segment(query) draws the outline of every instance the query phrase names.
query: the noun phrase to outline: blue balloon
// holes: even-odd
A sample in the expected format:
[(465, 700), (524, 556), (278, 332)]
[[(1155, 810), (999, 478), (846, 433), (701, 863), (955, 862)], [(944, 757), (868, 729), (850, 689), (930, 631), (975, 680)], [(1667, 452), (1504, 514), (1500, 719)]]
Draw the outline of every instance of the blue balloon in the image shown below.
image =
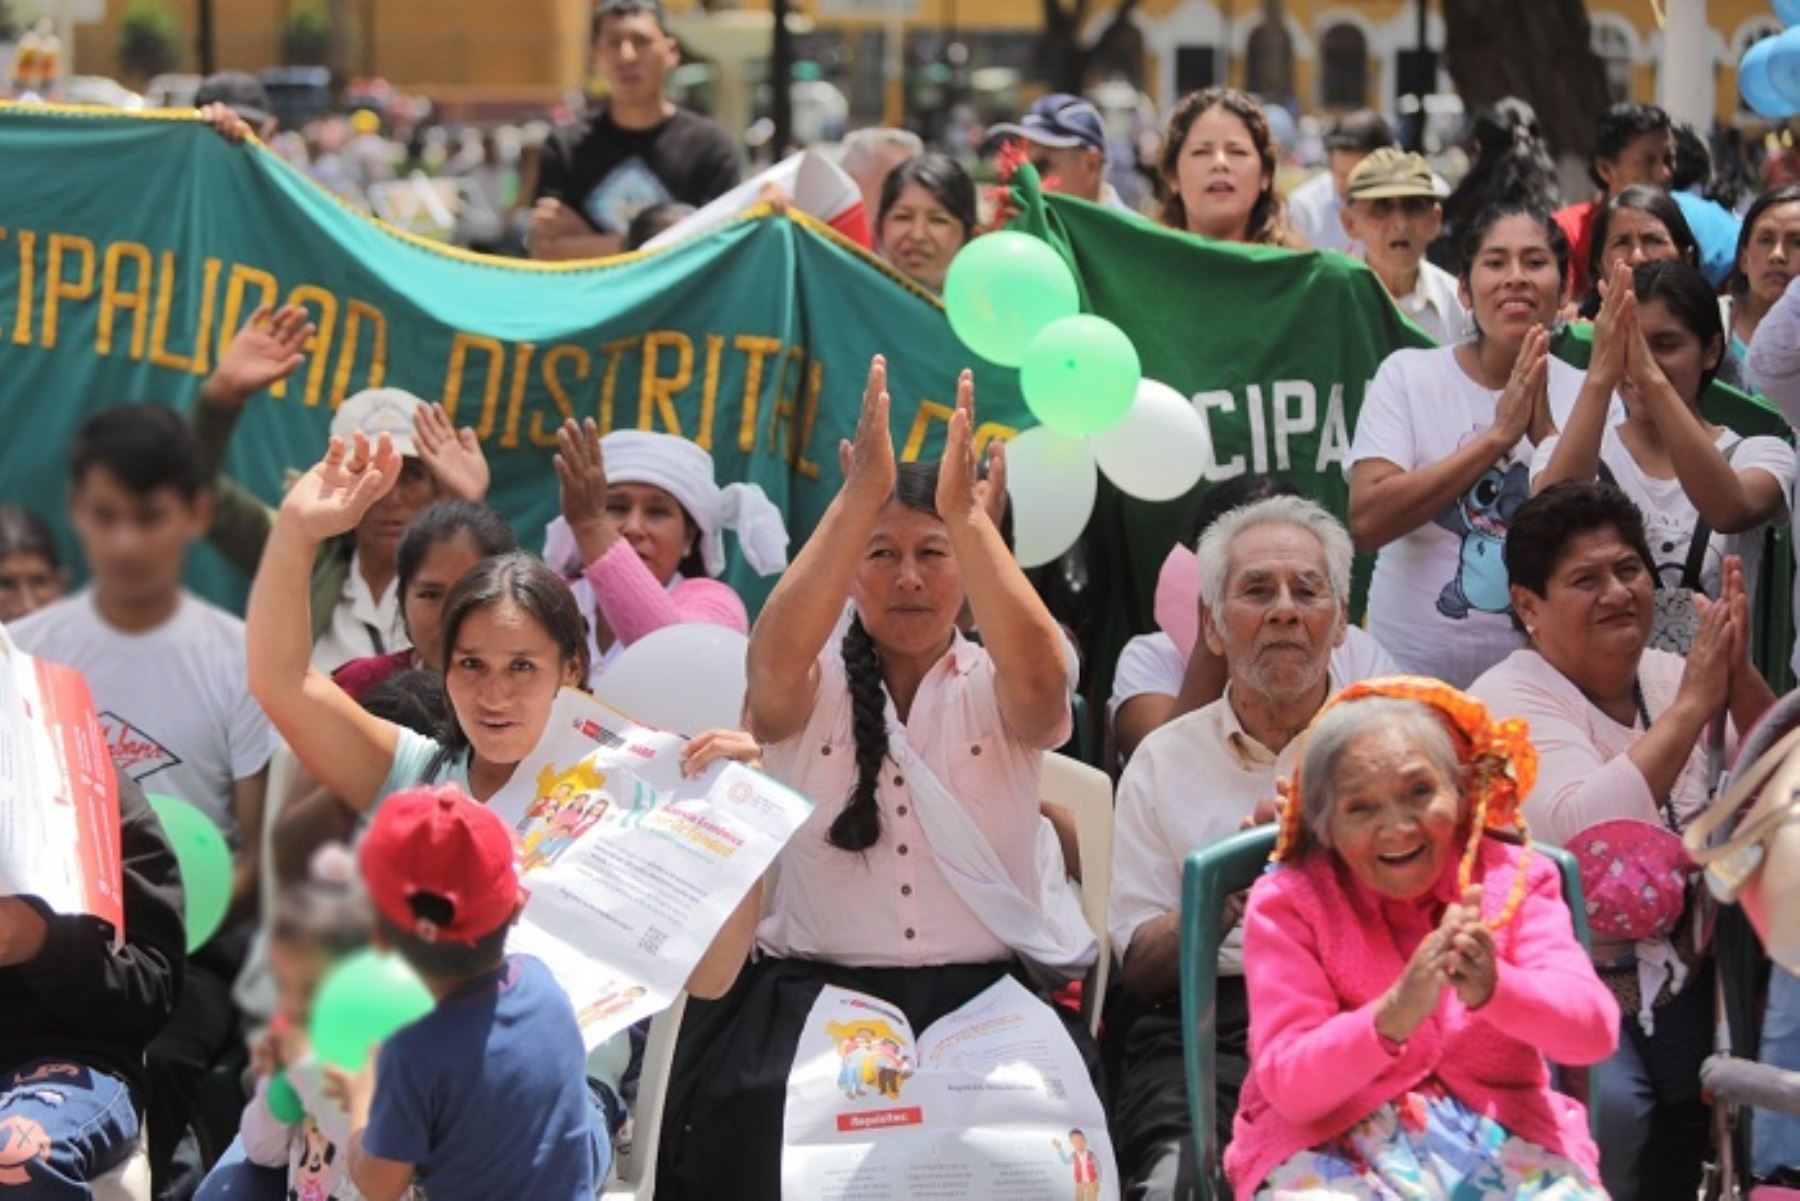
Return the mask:
[(1793, 26), (1800, 23), (1800, 0), (1773, 0), (1773, 8), (1777, 16), (1785, 26)]
[(1767, 77), (1771, 89), (1784, 105), (1783, 116), (1800, 113), (1800, 28), (1790, 28), (1766, 40), (1771, 46), (1768, 56)]
[(1781, 37), (1785, 34), (1766, 38), (1752, 45), (1741, 59), (1738, 72), (1739, 91), (1746, 103), (1761, 116), (1778, 119), (1794, 115), (1798, 110), (1787, 102), (1784, 96), (1776, 90), (1771, 75), (1771, 60)]

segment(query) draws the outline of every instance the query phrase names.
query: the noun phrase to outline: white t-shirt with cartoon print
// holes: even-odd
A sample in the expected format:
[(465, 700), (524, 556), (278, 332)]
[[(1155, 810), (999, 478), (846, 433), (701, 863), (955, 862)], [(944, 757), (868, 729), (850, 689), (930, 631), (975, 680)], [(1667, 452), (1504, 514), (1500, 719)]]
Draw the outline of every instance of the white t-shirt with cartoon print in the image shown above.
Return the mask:
[[(1599, 455), (1617, 485), (1641, 510), (1658, 577), (1662, 587), (1680, 588), (1699, 514), (1678, 478), (1656, 478), (1645, 473), (1612, 426), (1603, 432)], [(1766, 472), (1778, 485), (1785, 503), (1772, 524), (1785, 525), (1788, 519), (1785, 502), (1795, 483), (1796, 453), (1783, 439), (1766, 436), (1743, 437), (1728, 429), (1721, 429), (1714, 446), (1729, 456), (1733, 470), (1757, 469)], [(1701, 591), (1716, 599), (1721, 588), (1721, 572), (1725, 555), (1739, 555), (1744, 568), (1746, 594), (1755, 598), (1767, 525), (1733, 535), (1710, 534), (1700, 576)], [(1537, 447), (1530, 466), (1533, 481), (1547, 469), (1560, 437), (1553, 436)]]
[[(1382, 548), (1378, 555), (1368, 597), (1368, 629), (1406, 672), (1436, 677), (1463, 688), (1524, 642), (1511, 624), (1508, 582), (1502, 551), (1511, 516), (1529, 497), (1529, 466), (1534, 446), (1524, 438), (1437, 517)], [(1471, 378), (1456, 361), (1454, 347), (1397, 350), (1384, 360), (1366, 394), (1357, 423), (1346, 472), (1364, 460), (1386, 460), (1408, 472), (1445, 459), (1491, 426), (1500, 394)], [(1548, 390), (1552, 418), (1560, 429), (1574, 406), (1585, 374), (1551, 355)]]

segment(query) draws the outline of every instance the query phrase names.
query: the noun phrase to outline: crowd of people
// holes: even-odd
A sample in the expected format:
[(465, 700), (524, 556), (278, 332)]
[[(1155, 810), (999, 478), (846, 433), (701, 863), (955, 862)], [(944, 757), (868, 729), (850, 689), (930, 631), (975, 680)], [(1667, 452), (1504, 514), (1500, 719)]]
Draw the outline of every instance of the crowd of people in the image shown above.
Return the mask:
[[(29, 1196), (77, 1197), (142, 1145), (164, 1199), (594, 1197), (633, 1111), (643, 1032), (584, 1051), (572, 1007), (539, 961), (504, 950), (521, 898), (509, 830), (486, 807), (541, 739), (560, 689), (591, 689), (628, 646), (667, 626), (705, 622), (749, 635), (743, 729), (694, 732), (685, 768), (753, 764), (816, 803), (768, 879), (741, 900), (696, 965), (667, 1092), (657, 1194), (690, 1199), (781, 1197), (785, 1092), (804, 1020), (827, 985), (879, 997), (919, 1031), (1009, 977), (1054, 1010), (1105, 1100), (1116, 1164), (1070, 1138), (1078, 1197), (1191, 1198), (1200, 1184), (1181, 1053), (1181, 872), (1186, 855), (1254, 825), (1276, 826), (1273, 868), (1218, 916), (1217, 1133), (1235, 1195), (1692, 1198), (1715, 1147), (1699, 1076), (1716, 1024), (1711, 914), (1679, 870), (1681, 832), (1709, 802), (1710, 764), (1776, 702), (1750, 651), (1769, 531), (1789, 523), (1797, 471), (1791, 444), (1710, 421), (1701, 399), (1718, 380), (1755, 390), (1800, 423), (1800, 188), (1774, 186), (1743, 211), (1671, 178), (1691, 140), (1651, 105), (1609, 109), (1591, 158), (1595, 195), (1562, 209), (1528, 110), (1505, 106), (1475, 168), (1452, 189), (1369, 112), (1336, 123), (1323, 181), (1284, 199), (1268, 117), (1249, 95), (1213, 86), (1174, 108), (1157, 162), (1161, 225), (1199, 239), (1357, 256), (1436, 347), (1393, 351), (1367, 388), (1347, 455), (1348, 508), (1334, 514), (1278, 474), (1244, 475), (1206, 489), (1162, 576), (1158, 629), (1124, 647), (1103, 719), (1117, 790), (1105, 936), (1119, 969), (1096, 1040), (1070, 997), (1096, 960), (1096, 933), (1064, 919), (1083, 867), (1040, 783), (1045, 754), (1070, 741), (1084, 651), (1012, 556), (1004, 446), (976, 455), (976, 387), (964, 364), (941, 364), (957, 395), (939, 463), (897, 462), (884, 358), (872, 360), (835, 500), (801, 540), (757, 487), (718, 479), (709, 453), (680, 437), (566, 421), (550, 466), (561, 509), (535, 553), (487, 502), (490, 470), (474, 433), (398, 387), (353, 395), (273, 508), (225, 474), (226, 450), (243, 411), (298, 367), (313, 329), (303, 308), (260, 308), (229, 342), (190, 413), (151, 403), (96, 412), (68, 448), (68, 514), (87, 582), (76, 592), (42, 516), (0, 505), (0, 622), (19, 649), (83, 672), (109, 734), (121, 785), (125, 938), (22, 897), (0, 897), (0, 1123)], [(664, 99), (676, 49), (656, 0), (605, 0), (594, 52), (612, 99), (544, 142), (522, 221), (530, 254), (568, 260), (624, 251), (739, 182), (737, 152), (720, 128)], [(843, 164), (868, 199), (875, 253), (922, 290), (940, 291), (951, 259), (984, 228), (975, 183), (960, 162), (895, 129), (851, 135)], [(303, 1073), (312, 1000), (333, 962), (372, 942), (406, 958), (435, 1004), (358, 1072)], [(1053, 188), (1117, 210), (1101, 114), (1079, 97), (1054, 95), (999, 131)], [(139, 782), (190, 800), (224, 832), (235, 861), (221, 932), (186, 952), (178, 869)], [(183, 569), (204, 540), (252, 581), (242, 618), (185, 591)], [(1797, 1067), (1800, 987), (1778, 968), (1767, 985), (1764, 1057)], [(1791, 1185), (1800, 1169), (1800, 1120), (1758, 1115), (1753, 1172)], [(1585, 945), (1536, 840), (1570, 849), (1590, 891)], [(727, 533), (775, 589), (756, 615), (723, 578)], [(220, 132), (239, 137), (259, 116), (228, 89), (202, 97)], [(1356, 552), (1375, 556), (1366, 629), (1350, 623)], [(270, 1094), (291, 1067), (307, 1114), (291, 1120)], [(1568, 323), (1590, 323), (1586, 365), (1559, 356)], [(207, 1117), (222, 1064), (236, 1125)], [(1589, 1095), (1570, 1095), (1571, 1070), (1594, 1065)]]

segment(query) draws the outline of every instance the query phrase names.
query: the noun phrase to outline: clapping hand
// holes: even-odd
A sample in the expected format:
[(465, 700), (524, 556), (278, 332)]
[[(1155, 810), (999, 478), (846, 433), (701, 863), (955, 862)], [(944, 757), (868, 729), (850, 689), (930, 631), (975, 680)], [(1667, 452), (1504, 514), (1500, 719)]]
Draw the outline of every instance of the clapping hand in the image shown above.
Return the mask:
[(1498, 953), (1492, 935), (1482, 918), (1480, 885), (1472, 885), (1466, 890), (1460, 903), (1448, 907), (1440, 927), (1444, 940), (1444, 974), (1464, 1005), (1471, 1010), (1481, 1008), (1492, 996), (1498, 980)]
[(1505, 438), (1509, 448), (1526, 436), (1539, 412), (1547, 412), (1547, 391), (1549, 334), (1542, 325), (1532, 328), (1527, 334), (1506, 385), (1496, 404), (1493, 428)]
[(1620, 262), (1610, 282), (1603, 278), (1600, 283), (1603, 300), (1594, 325), (1594, 336), (1588, 373), (1610, 391), (1618, 389), (1621, 382), (1629, 378), (1630, 350), (1633, 342), (1641, 341), (1630, 265)]

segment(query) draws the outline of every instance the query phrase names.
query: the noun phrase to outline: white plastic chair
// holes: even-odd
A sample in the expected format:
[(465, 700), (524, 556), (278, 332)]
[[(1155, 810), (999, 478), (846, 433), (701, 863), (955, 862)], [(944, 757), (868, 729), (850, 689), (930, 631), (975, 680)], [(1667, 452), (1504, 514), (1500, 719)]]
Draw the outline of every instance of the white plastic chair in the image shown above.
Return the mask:
[(670, 1007), (652, 1019), (646, 1042), (635, 1104), (629, 1126), (629, 1138), (619, 1146), (608, 1181), (600, 1195), (603, 1201), (653, 1201), (665, 1099), (681, 1022), (687, 998), (685, 992), (678, 995)]
[(1110, 971), (1110, 946), (1107, 930), (1107, 912), (1112, 861), (1114, 812), (1112, 783), (1104, 772), (1061, 754), (1046, 754), (1039, 788), (1041, 800), (1064, 807), (1075, 816), (1079, 853), (1081, 908), (1099, 941), (1100, 957), (1082, 991), (1083, 1012), (1091, 1032), (1097, 1035)]
[(94, 1201), (150, 1201), (152, 1192), (146, 1124), (140, 1122), (140, 1136), (136, 1146), (123, 1162), (88, 1183)]

